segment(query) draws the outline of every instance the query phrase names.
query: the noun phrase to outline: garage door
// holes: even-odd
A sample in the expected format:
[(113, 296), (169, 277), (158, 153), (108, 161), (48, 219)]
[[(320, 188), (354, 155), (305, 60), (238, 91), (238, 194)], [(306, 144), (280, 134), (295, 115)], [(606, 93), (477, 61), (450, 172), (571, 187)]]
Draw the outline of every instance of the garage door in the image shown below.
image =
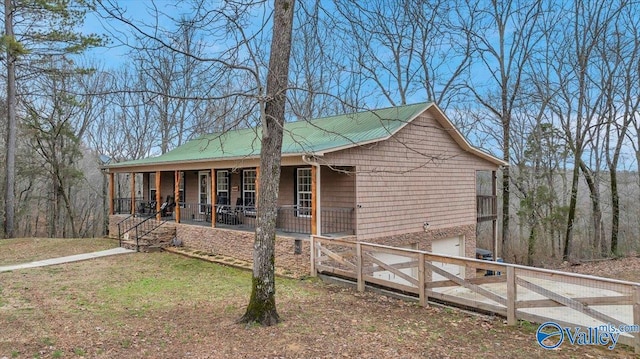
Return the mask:
[[(464, 236), (457, 236), (449, 238), (432, 241), (432, 252), (438, 254), (457, 256), (464, 256)], [(432, 262), (433, 265), (442, 269), (459, 277), (464, 277), (464, 267), (456, 265), (438, 262)], [(448, 279), (436, 273), (432, 273), (432, 280), (435, 281), (446, 280)]]
[[(374, 253), (373, 256), (384, 263), (389, 265), (409, 262), (413, 260), (408, 257), (397, 255), (385, 253)], [(401, 284), (410, 286), (414, 286), (404, 279), (391, 272), (387, 271), (377, 271), (373, 273), (374, 278), (379, 278)], [(401, 272), (410, 276), (417, 279), (417, 267), (409, 268), (400, 269)], [(418, 247), (414, 243), (413, 245), (403, 246), (399, 246), (398, 248), (414, 249)]]

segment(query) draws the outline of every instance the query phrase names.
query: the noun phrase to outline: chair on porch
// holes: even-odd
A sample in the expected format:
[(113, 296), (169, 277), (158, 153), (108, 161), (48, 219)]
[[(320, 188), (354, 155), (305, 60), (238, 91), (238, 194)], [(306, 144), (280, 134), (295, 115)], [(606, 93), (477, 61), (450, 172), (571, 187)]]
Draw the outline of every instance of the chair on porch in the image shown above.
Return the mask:
[(176, 204), (172, 196), (168, 195), (165, 202), (161, 205), (161, 212), (162, 217), (171, 216), (176, 205)]
[(142, 201), (138, 206), (138, 207), (137, 211), (139, 215), (146, 216), (151, 215), (155, 213), (156, 207), (156, 202), (154, 201), (150, 201), (146, 202)]
[(240, 223), (240, 218), (239, 220), (237, 209), (232, 209), (229, 204), (226, 196), (222, 197), (222, 196), (218, 198), (216, 206), (216, 222), (221, 223), (235, 225)]
[(255, 204), (252, 199), (248, 198), (244, 201), (243, 211), (244, 215), (248, 217), (256, 217), (256, 211)]

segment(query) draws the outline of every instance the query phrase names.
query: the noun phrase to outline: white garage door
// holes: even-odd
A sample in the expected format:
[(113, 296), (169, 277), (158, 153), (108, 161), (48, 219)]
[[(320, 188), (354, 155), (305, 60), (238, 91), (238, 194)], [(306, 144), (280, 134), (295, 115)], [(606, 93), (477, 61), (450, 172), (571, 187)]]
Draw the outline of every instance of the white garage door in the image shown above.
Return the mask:
[[(373, 256), (384, 263), (389, 265), (403, 263), (412, 261), (412, 259), (408, 257), (397, 255), (385, 253), (374, 253)], [(387, 271), (377, 271), (373, 273), (374, 278), (379, 278), (401, 284), (410, 286), (414, 286), (411, 283), (391, 272)], [(410, 276), (417, 279), (417, 267), (412, 268), (408, 268), (400, 269), (400, 273), (401, 272)], [(397, 248), (414, 249), (418, 247), (414, 244), (415, 245), (401, 246)]]
[[(464, 256), (464, 236), (458, 236), (444, 239), (436, 240), (432, 241), (432, 253), (456, 256)], [(437, 262), (432, 262), (433, 265), (442, 269), (459, 277), (464, 277), (464, 267), (456, 265)], [(436, 273), (432, 273), (432, 280), (435, 281), (446, 280), (448, 279)]]

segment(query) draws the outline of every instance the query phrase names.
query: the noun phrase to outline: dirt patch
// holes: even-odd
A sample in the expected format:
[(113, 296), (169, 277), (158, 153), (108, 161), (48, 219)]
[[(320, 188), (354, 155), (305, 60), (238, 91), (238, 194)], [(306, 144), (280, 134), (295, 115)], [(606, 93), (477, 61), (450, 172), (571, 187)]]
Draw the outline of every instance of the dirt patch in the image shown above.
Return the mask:
[(268, 328), (235, 324), (243, 313), (249, 297), (251, 280), (250, 272), (163, 252), (129, 254), (56, 266), (0, 273), (0, 358), (116, 358), (461, 358), (588, 358), (635, 357), (632, 352), (621, 346), (611, 351), (598, 347), (583, 347), (564, 344), (557, 350), (547, 351), (538, 346), (534, 337), (537, 326), (524, 322), (515, 327), (506, 326), (502, 318), (478, 315), (455, 309), (433, 306), (423, 308), (411, 303), (368, 292), (360, 293), (352, 289), (324, 283), (316, 279), (295, 280), (277, 277), (278, 311), (284, 322)]
[(572, 265), (566, 264), (558, 268), (563, 271), (585, 274), (634, 282), (640, 282), (640, 257), (627, 257), (625, 258), (599, 261), (587, 262), (576, 265)]

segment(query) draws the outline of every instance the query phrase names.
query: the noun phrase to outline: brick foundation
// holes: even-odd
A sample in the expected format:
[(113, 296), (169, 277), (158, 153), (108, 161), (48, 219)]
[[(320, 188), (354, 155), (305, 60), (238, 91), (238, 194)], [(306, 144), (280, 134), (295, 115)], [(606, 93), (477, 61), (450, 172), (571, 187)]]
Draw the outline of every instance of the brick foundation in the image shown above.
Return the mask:
[[(235, 258), (249, 262), (253, 262), (253, 255), (254, 233), (242, 231), (207, 227), (194, 225), (180, 224), (169, 222), (168, 224), (176, 227), (176, 237), (181, 240), (184, 246), (196, 250)], [(310, 248), (308, 238), (299, 239), (301, 246), (301, 254), (294, 254), (296, 238), (277, 236), (275, 246), (275, 265), (291, 276), (298, 277), (309, 275), (310, 269)], [(127, 215), (111, 215), (110, 219), (109, 228), (110, 237), (117, 238), (118, 234), (117, 223), (128, 217)]]
[[(182, 241), (183, 245), (186, 247), (199, 250), (210, 253), (223, 255), (251, 262), (253, 261), (253, 255), (254, 233), (242, 231), (198, 226), (181, 224), (176, 224), (177, 234), (177, 238)], [(299, 239), (302, 248), (300, 254), (295, 254), (295, 238), (281, 236), (277, 236), (275, 246), (275, 265), (297, 277), (308, 275), (310, 270), (309, 257), (310, 259), (309, 238)]]
[[(250, 262), (253, 262), (253, 255), (254, 233), (242, 231), (172, 223), (176, 228), (176, 237), (182, 242), (185, 247), (209, 253), (227, 256)], [(469, 225), (423, 231), (392, 236), (369, 239), (367, 242), (399, 247), (416, 245), (416, 249), (430, 251), (432, 241), (462, 235), (465, 239), (465, 257), (475, 258), (476, 236), (476, 224)], [(310, 256), (309, 238), (300, 239), (302, 249), (300, 254), (294, 254), (296, 238), (277, 236), (275, 246), (276, 260), (275, 265), (297, 277), (308, 275), (310, 270), (309, 260)], [(117, 223), (128, 216), (124, 215), (112, 215), (110, 219), (110, 237), (117, 238), (118, 231)], [(341, 239), (356, 240), (355, 235)], [(468, 272), (467, 277), (471, 276)]]

